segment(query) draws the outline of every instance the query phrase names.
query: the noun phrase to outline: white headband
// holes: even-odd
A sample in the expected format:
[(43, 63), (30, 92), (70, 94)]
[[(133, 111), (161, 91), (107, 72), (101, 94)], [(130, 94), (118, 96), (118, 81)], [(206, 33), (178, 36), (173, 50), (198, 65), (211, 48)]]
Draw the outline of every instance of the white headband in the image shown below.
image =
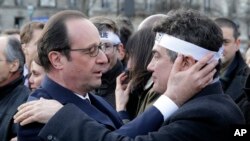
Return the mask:
[(100, 39), (102, 42), (105, 41), (103, 42), (107, 41), (105, 42), (110, 42), (114, 44), (118, 44), (121, 43), (120, 38), (118, 37), (119, 36), (114, 33), (109, 31), (103, 31), (105, 32), (100, 32)]
[(157, 44), (163, 47), (178, 53), (180, 53), (184, 55), (188, 55), (192, 56), (195, 60), (202, 60), (200, 59), (209, 53), (212, 52), (214, 55), (213, 59), (218, 60), (219, 60), (222, 54), (223, 50), (222, 46), (218, 52), (216, 52), (208, 50), (196, 45), (185, 41), (169, 35), (164, 33), (157, 33), (156, 36), (155, 40), (155, 44)]

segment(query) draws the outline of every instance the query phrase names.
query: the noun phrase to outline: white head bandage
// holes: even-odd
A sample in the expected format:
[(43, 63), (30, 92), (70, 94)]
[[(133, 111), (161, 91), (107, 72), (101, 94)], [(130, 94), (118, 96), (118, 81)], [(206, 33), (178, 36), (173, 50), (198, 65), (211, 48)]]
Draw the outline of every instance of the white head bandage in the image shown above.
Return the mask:
[(210, 52), (214, 54), (214, 55), (213, 59), (218, 60), (219, 60), (222, 54), (223, 49), (222, 46), (218, 52), (216, 52), (208, 50), (196, 45), (185, 41), (169, 35), (167, 34), (161, 33), (157, 33), (156, 36), (155, 40), (155, 44), (157, 44), (163, 47), (175, 52), (180, 53), (187, 56), (189, 55), (193, 57), (195, 60), (199, 60)]
[(109, 31), (102, 31), (104, 32), (100, 32), (100, 38), (101, 42), (110, 42), (114, 44), (118, 44), (121, 43), (120, 39), (117, 34), (114, 33)]

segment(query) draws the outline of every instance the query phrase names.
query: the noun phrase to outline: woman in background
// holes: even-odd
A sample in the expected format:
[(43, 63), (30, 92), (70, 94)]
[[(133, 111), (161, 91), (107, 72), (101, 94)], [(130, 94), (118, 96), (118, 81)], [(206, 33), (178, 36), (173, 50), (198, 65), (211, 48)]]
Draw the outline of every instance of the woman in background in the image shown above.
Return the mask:
[(32, 91), (36, 89), (40, 86), (43, 79), (45, 75), (45, 71), (43, 67), (42, 67), (39, 59), (37, 54), (36, 53), (33, 57), (33, 58), (30, 65), (30, 71), (29, 69), (30, 73), (29, 82), (29, 86)]
[[(144, 28), (134, 33), (129, 39), (126, 46), (127, 50), (128, 58), (127, 68), (129, 71), (129, 77), (126, 73), (122, 73), (117, 79), (116, 96), (116, 109), (119, 113), (125, 123), (126, 122), (134, 118), (141, 113), (148, 107), (152, 105), (156, 99), (161, 95), (152, 91), (151, 89), (153, 85), (153, 81), (151, 79), (151, 73), (146, 69), (152, 58), (152, 49), (154, 45), (155, 39), (155, 33), (153, 32), (151, 27), (148, 28)], [(128, 77), (130, 80), (128, 85), (125, 81)]]

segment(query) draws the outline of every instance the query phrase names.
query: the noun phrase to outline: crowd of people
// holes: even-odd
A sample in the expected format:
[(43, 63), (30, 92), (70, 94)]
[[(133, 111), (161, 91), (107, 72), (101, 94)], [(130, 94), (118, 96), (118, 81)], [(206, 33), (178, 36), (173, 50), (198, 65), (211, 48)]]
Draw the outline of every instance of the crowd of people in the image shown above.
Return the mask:
[(250, 123), (250, 80), (249, 76), (250, 70), (247, 64), (249, 55), (244, 56), (239, 52), (240, 44), (238, 27), (232, 20), (224, 17), (212, 19), (194, 10), (172, 10), (165, 14), (157, 14), (146, 17), (136, 29), (127, 17), (108, 18), (108, 16), (88, 17), (79, 11), (71, 10), (65, 10), (55, 14), (45, 23), (31, 21), (27, 23), (18, 31), (4, 32), (0, 37), (0, 141), (85, 141), (128, 141), (132, 140), (139, 141), (159, 141), (163, 140), (170, 141), (227, 141), (232, 139), (233, 135), (231, 131), (233, 125), (246, 125)]

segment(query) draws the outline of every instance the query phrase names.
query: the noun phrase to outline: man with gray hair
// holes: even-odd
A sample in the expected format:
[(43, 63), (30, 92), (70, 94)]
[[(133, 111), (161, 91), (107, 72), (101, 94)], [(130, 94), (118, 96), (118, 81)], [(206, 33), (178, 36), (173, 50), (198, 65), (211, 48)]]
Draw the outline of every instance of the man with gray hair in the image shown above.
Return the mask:
[(0, 137), (1, 141), (9, 141), (9, 140), (17, 135), (17, 125), (13, 123), (13, 116), (16, 112), (18, 106), (25, 102), (30, 92), (28, 88), (23, 85), (24, 80), (22, 74), (23, 70), (23, 66), (25, 62), (25, 58), (21, 48), (21, 46), (20, 42), (16, 38), (8, 36), (4, 36), (0, 37), (0, 120)]

